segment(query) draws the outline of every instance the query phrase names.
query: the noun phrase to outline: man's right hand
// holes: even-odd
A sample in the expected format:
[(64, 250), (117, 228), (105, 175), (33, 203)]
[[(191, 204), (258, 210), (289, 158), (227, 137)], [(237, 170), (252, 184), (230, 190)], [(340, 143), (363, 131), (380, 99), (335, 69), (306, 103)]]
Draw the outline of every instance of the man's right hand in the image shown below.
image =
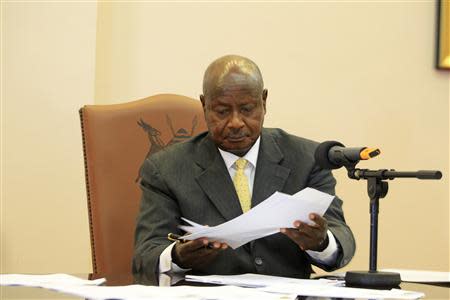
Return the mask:
[(181, 268), (188, 269), (196, 269), (205, 266), (214, 260), (217, 255), (222, 251), (228, 248), (227, 243), (213, 242), (210, 243), (207, 238), (200, 238), (192, 241), (188, 241), (183, 243), (179, 242), (176, 243), (172, 250), (172, 261)]

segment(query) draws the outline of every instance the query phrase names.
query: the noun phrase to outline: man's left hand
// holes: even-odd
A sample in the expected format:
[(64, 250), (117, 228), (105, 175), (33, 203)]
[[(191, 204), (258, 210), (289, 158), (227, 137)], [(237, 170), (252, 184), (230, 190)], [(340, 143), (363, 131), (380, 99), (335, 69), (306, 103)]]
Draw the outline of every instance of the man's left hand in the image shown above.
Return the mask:
[(280, 231), (294, 241), (303, 251), (308, 250), (317, 251), (321, 251), (325, 250), (328, 245), (328, 234), (327, 236), (328, 227), (326, 219), (315, 213), (310, 213), (309, 218), (315, 223), (311, 225), (307, 224), (298, 220), (294, 221), (293, 228), (281, 228)]

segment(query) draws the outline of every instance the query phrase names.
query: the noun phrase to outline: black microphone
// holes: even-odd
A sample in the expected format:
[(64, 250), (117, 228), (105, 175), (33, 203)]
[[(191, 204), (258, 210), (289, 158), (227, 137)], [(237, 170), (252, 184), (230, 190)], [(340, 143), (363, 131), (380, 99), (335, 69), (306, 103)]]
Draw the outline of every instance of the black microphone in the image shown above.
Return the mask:
[(335, 169), (339, 168), (343, 166), (354, 166), (361, 160), (366, 160), (376, 156), (380, 154), (380, 150), (378, 148), (358, 147), (346, 147), (342, 144), (336, 141), (327, 141), (320, 144), (317, 148), (314, 155), (316, 161), (319, 166), (325, 169)]

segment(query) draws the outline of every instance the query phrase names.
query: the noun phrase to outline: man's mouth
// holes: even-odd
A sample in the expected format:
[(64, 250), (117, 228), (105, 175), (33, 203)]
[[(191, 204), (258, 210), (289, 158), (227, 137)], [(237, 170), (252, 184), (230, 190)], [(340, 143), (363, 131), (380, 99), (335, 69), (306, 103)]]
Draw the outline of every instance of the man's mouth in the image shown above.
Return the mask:
[(240, 135), (238, 136), (228, 136), (227, 139), (228, 141), (233, 142), (239, 142), (243, 141), (246, 137), (245, 135)]

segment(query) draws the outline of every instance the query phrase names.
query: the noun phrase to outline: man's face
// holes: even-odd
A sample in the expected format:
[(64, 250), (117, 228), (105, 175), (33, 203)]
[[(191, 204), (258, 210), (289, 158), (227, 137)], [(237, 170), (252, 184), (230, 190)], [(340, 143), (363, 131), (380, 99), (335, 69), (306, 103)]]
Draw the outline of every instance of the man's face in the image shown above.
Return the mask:
[(237, 155), (242, 156), (249, 151), (259, 136), (262, 129), (266, 107), (267, 90), (262, 91), (257, 91), (248, 88), (248, 86), (236, 84), (230, 84), (206, 99), (203, 95), (200, 97), (203, 105), (206, 121), (211, 138), (219, 148)]

